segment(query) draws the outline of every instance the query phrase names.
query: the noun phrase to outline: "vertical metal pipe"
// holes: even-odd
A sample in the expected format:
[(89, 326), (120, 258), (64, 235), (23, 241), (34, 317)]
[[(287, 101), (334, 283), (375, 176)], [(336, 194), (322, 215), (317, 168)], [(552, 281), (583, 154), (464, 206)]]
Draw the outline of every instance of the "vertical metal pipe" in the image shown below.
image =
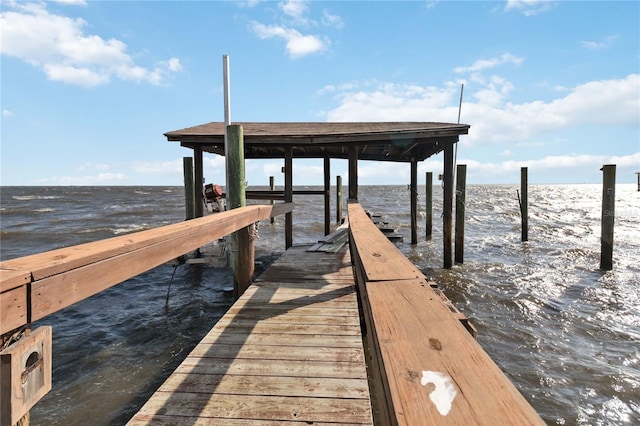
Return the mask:
[(225, 189), (227, 200), (229, 199), (230, 189), (229, 165), (228, 162), (228, 142), (227, 127), (231, 124), (230, 109), (230, 87), (229, 64), (229, 55), (223, 55), (223, 79), (224, 101), (224, 113), (225, 131), (224, 140), (225, 166)]

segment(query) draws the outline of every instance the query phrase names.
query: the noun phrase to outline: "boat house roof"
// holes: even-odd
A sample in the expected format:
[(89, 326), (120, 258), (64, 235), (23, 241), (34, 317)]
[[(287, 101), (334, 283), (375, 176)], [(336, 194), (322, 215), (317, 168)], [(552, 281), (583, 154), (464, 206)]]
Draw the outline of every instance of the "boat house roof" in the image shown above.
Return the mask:
[[(469, 125), (433, 122), (233, 122), (243, 127), (245, 159), (262, 159), (283, 158), (285, 146), (292, 146), (293, 158), (323, 158), (327, 155), (331, 158), (348, 158), (349, 146), (358, 146), (358, 158), (364, 160), (393, 161), (400, 162), (421, 161), (443, 150), (445, 145), (457, 142), (459, 135), (468, 134)], [(199, 147), (206, 152), (224, 155), (224, 122), (213, 122), (165, 133), (168, 140), (180, 142), (182, 146), (193, 148)]]

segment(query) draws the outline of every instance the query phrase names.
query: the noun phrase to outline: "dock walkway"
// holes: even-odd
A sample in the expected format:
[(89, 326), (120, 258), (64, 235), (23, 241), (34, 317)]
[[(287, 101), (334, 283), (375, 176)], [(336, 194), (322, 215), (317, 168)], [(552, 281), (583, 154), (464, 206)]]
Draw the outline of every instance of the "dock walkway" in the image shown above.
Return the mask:
[(309, 424), (372, 424), (371, 406), (356, 293), (349, 251), (346, 246), (336, 252), (308, 252), (308, 246), (297, 246), (289, 249), (246, 291), (130, 421), (129, 425), (152, 424), (222, 424), (226, 425)]

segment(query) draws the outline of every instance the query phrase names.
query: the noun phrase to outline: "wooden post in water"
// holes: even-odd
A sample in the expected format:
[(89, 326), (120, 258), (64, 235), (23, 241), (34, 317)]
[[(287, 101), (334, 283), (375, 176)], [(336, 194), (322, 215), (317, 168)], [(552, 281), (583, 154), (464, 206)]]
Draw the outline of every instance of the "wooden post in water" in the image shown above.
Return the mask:
[(330, 215), (330, 158), (327, 152), (324, 157), (324, 229), (325, 235), (329, 235), (331, 231), (330, 222), (331, 224)]
[[(271, 192), (274, 192), (275, 190), (275, 183), (274, 176), (270, 176), (269, 179), (269, 184)], [(275, 217), (271, 217), (269, 222), (273, 224), (275, 221)], [(272, 205), (274, 204), (274, 200), (272, 198), (270, 204)]]
[(520, 209), (521, 215), (521, 241), (528, 241), (528, 167), (521, 167), (521, 188), (519, 198)]
[(444, 152), (443, 193), (443, 258), (444, 269), (450, 269), (453, 265), (452, 246), (452, 213), (454, 168), (453, 170), (454, 156), (454, 150), (453, 143), (449, 143), (445, 145)]
[(193, 157), (183, 157), (183, 165), (184, 183), (185, 197), (186, 219), (187, 220), (193, 219), (195, 217), (194, 208), (194, 182)]
[(616, 165), (603, 165), (602, 169), (603, 173), (603, 186), (601, 226), (601, 250), (600, 269), (605, 270), (609, 270), (613, 269), (613, 260), (612, 262), (613, 250), (614, 222), (615, 216), (615, 185)]
[[(292, 175), (293, 159), (293, 148), (289, 145), (284, 148), (285, 154), (285, 169), (284, 201), (288, 203), (293, 201), (293, 179)], [(290, 212), (285, 214), (285, 249), (292, 247), (292, 236), (293, 222), (292, 213)]]
[(426, 239), (430, 241), (432, 237), (433, 219), (433, 172), (426, 172), (426, 183), (425, 194), (426, 202), (425, 200), (426, 220)]
[(411, 244), (415, 246), (418, 242), (417, 231), (417, 167), (417, 160), (414, 158), (411, 159), (410, 182), (410, 201), (411, 207), (410, 211), (411, 215)]
[[(228, 208), (233, 209), (246, 206), (245, 182), (243, 128), (239, 125), (228, 125), (227, 130), (228, 144), (227, 159), (229, 186)], [(232, 260), (234, 279), (234, 295), (236, 299), (243, 294), (252, 282), (254, 273), (255, 254), (254, 247), (254, 241), (255, 225), (250, 225), (232, 234)]]
[(637, 176), (637, 184), (638, 186), (637, 191), (640, 192), (640, 171), (639, 171), (635, 173)]
[(456, 207), (455, 230), (455, 263), (463, 263), (464, 259), (464, 239), (466, 200), (466, 165), (457, 165), (456, 172)]
[(343, 201), (343, 196), (342, 177), (337, 175), (336, 180), (336, 191), (337, 195), (336, 202), (336, 223), (340, 225), (342, 221)]

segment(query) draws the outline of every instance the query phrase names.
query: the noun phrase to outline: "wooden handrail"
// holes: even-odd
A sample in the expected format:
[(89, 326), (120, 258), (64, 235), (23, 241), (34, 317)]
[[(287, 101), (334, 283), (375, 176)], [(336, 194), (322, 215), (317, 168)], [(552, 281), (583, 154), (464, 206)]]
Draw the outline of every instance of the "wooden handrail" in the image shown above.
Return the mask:
[(293, 211), (293, 203), (278, 203), (273, 205), (258, 205), (243, 207), (204, 217), (157, 228), (0, 262), (0, 335), (37, 320), (137, 275), (259, 221)]
[(371, 356), (370, 360), (372, 383), (376, 397), (376, 423), (388, 425), (445, 424), (516, 424), (521, 425), (544, 424), (540, 417), (442, 301), (427, 279), (377, 228), (358, 203), (349, 201), (348, 208), (350, 246)]

